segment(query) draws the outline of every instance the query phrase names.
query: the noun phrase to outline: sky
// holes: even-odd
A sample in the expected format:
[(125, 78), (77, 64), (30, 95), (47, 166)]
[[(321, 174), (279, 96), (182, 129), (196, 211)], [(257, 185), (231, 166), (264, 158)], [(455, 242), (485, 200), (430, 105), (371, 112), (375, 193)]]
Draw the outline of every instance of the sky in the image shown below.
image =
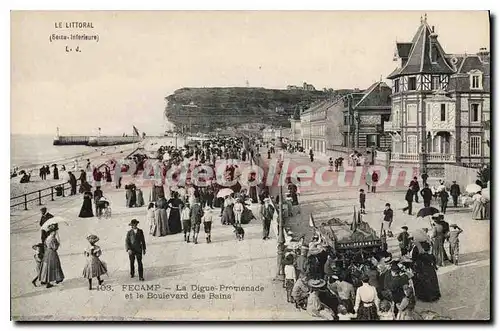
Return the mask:
[[(207, 87), (246, 86), (246, 80), (251, 87), (282, 88), (307, 82), (318, 88), (366, 88), (374, 82), (385, 78), (397, 66), (393, 59), (396, 42), (410, 42), (419, 27), (423, 11), (328, 11), (180, 12), (155, 11), (115, 12), (32, 12), (11, 12), (11, 133), (16, 134), (55, 134), (58, 126), (61, 134), (96, 134), (99, 126), (103, 135), (132, 133), (132, 124), (149, 135), (162, 134), (165, 129), (163, 113), (166, 104), (164, 98), (181, 87)], [(476, 53), (480, 47), (490, 48), (489, 21), (488, 13), (484, 11), (427, 11), (427, 24), (435, 26), (439, 41), (447, 53)], [(98, 35), (98, 41), (49, 40), (52, 34), (77, 34)], [(64, 28), (65, 22), (92, 22), (93, 29)], [(61, 21), (63, 28), (56, 28)]]

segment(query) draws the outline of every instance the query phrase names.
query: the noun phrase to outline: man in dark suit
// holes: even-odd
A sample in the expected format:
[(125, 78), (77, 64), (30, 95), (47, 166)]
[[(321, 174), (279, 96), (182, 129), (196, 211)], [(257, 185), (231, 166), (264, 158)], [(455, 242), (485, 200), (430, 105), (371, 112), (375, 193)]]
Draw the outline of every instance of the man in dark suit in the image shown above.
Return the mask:
[[(54, 217), (53, 215), (47, 212), (47, 208), (46, 207), (42, 207), (40, 210), (42, 215), (39, 223), (40, 227), (42, 227), (46, 221)], [(48, 234), (45, 230), (41, 229), (41, 242), (44, 243), (45, 243), (45, 239), (47, 238)]]
[(135, 275), (135, 259), (137, 259), (139, 278), (139, 280), (144, 281), (143, 275), (143, 271), (142, 256), (146, 254), (146, 245), (144, 235), (142, 230), (137, 227), (139, 223), (136, 219), (132, 219), (129, 225), (132, 229), (127, 232), (125, 243), (126, 249), (129, 255), (130, 265), (130, 274), (132, 279)]
[(451, 195), (453, 200), (453, 204), (455, 208), (458, 206), (458, 198), (460, 195), (461, 194), (460, 187), (456, 182), (457, 181), (453, 181), (453, 183), (450, 188), (450, 195)]
[(423, 197), (424, 203), (424, 207), (430, 207), (430, 205), (432, 198), (432, 192), (429, 187), (427, 183), (423, 185), (425, 186), (424, 187), (420, 192), (421, 196)]

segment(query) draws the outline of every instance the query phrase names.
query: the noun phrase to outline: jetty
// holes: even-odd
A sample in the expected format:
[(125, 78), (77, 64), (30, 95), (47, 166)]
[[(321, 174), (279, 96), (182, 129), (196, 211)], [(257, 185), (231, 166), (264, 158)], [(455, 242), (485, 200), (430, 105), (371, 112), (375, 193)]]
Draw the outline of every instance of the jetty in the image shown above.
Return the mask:
[(53, 145), (75, 145), (98, 146), (107, 146), (128, 144), (137, 143), (143, 140), (138, 136), (56, 136), (53, 141)]

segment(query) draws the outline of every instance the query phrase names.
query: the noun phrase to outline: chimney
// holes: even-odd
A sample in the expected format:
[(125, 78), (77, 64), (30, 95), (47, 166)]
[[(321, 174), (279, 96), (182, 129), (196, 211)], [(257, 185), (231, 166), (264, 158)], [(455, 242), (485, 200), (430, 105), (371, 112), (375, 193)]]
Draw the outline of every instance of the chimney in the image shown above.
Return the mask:
[(477, 54), (482, 62), (485, 63), (489, 63), (490, 61), (490, 52), (486, 49), (488, 48), (482, 47)]

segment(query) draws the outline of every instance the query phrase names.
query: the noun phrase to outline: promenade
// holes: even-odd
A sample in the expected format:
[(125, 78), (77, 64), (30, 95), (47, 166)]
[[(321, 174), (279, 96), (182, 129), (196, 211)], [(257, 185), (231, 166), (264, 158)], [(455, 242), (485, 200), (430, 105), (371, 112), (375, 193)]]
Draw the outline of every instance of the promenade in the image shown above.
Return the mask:
[[(432, 303), (417, 302), (417, 311), (430, 310), (453, 319), (490, 319), (490, 221), (486, 220), (477, 221), (472, 219), (470, 209), (456, 208), (448, 208), (445, 218), (450, 224), (455, 223), (465, 231), (460, 236), (460, 266), (449, 265), (439, 268), (438, 273), (442, 297), (438, 302)], [(303, 191), (299, 198), (301, 208), (301, 214), (291, 219), (287, 225), (295, 233), (306, 233), (306, 241), (310, 240), (313, 232), (309, 226), (309, 216), (313, 213), (316, 224), (334, 217), (352, 223), (354, 205), (359, 211), (359, 189), (363, 188), (366, 193), (367, 189), (363, 178), (360, 185), (353, 185), (341, 186), (336, 185), (322, 186), (315, 186)], [(385, 203), (389, 202), (394, 212), (394, 221), (392, 226), (395, 237), (388, 239), (389, 250), (396, 257), (401, 256), (396, 238), (397, 234), (401, 232), (401, 226), (406, 225), (410, 231), (425, 227), (429, 228), (429, 224), (418, 220), (415, 216), (419, 209), (423, 207), (423, 201), (413, 204), (413, 217), (401, 211), (406, 206), (405, 195), (407, 187), (382, 187), (377, 189), (377, 193), (367, 193), (366, 200), (366, 215), (362, 216), (379, 234)], [(327, 165), (327, 159), (315, 160), (312, 164), (307, 155), (302, 153), (284, 154), (291, 161), (292, 167), (301, 164), (311, 165), (315, 169)], [(336, 176), (336, 173), (328, 173), (324, 174), (326, 179)], [(439, 209), (435, 201), (433, 206)]]
[[(69, 220), (68, 225), (60, 223), (61, 246), (58, 251), (65, 276), (64, 282), (49, 289), (42, 287), (33, 287), (31, 281), (35, 275), (35, 264), (31, 247), (40, 240), (39, 219), (40, 215), (37, 207), (26, 211), (11, 211), (11, 315), (16, 320), (230, 320), (301, 320), (314, 319), (304, 312), (296, 310), (293, 305), (287, 303), (285, 291), (281, 284), (272, 281), (276, 273), (276, 239), (263, 241), (261, 221), (255, 220), (245, 226), (245, 241), (236, 241), (232, 227), (215, 222), (212, 232), (212, 244), (206, 244), (202, 228), (197, 245), (184, 243), (182, 233), (159, 238), (147, 235), (146, 208), (125, 208), (125, 190), (117, 190), (113, 187), (104, 187), (104, 195), (111, 201), (113, 212), (112, 219), (81, 219), (77, 218), (82, 202), (82, 195), (55, 200), (45, 205), (52, 214)], [(145, 282), (129, 277), (129, 261), (124, 246), (125, 235), (129, 228), (128, 223), (133, 217), (140, 221), (139, 227), (145, 230), (147, 251), (143, 259), (145, 271)], [(88, 244), (86, 237), (90, 232), (100, 237), (99, 244), (103, 251), (102, 260), (108, 264), (109, 277), (104, 277), (103, 287), (89, 291), (87, 281), (81, 276), (85, 261), (83, 251)], [(255, 203), (252, 208), (255, 215), (259, 215)], [(135, 289), (134, 285), (149, 286)], [(146, 200), (148, 193), (145, 189), (144, 195)]]

